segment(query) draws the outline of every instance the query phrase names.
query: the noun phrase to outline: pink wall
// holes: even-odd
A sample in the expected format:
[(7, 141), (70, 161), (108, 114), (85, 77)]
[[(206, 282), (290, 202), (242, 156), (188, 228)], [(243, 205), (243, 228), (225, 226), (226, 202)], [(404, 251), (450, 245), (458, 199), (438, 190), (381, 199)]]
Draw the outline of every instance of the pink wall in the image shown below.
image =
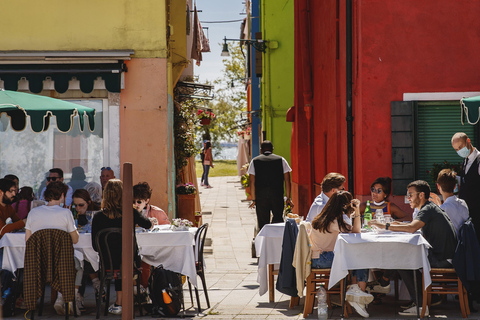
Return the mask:
[(120, 112), (120, 163), (131, 162), (133, 166), (133, 184), (143, 181), (147, 181), (153, 190), (151, 203), (160, 207), (168, 212), (168, 182), (169, 172), (174, 169), (168, 167), (168, 130), (173, 130), (169, 121), (167, 85), (167, 60), (159, 58), (145, 59), (137, 58), (127, 62), (128, 72), (125, 73), (125, 89), (121, 91)]

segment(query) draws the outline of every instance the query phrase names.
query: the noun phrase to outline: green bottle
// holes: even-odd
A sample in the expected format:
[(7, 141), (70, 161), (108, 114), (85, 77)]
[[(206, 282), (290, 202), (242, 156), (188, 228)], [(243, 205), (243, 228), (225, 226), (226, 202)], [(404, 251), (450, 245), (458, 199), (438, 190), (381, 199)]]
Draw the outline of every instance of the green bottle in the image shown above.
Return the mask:
[(364, 222), (363, 226), (368, 229), (371, 228), (368, 225), (368, 220), (369, 222), (372, 218), (372, 214), (370, 206), (370, 203), (367, 199), (366, 209), (365, 207), (364, 216)]

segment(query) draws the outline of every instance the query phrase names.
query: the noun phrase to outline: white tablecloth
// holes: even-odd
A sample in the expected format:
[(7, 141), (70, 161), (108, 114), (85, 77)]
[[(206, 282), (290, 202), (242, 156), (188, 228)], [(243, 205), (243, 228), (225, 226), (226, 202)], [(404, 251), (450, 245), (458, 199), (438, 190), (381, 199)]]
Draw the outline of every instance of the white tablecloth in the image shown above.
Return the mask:
[[(0, 240), (0, 248), (4, 248), (2, 268), (14, 272), (18, 269), (24, 267), (25, 239), (25, 233), (6, 233)], [(91, 242), (91, 233), (80, 233), (79, 242), (73, 246), (76, 252), (76, 256), (79, 257), (83, 255), (83, 259), (84, 259), (90, 262), (94, 270), (98, 270), (99, 264), (98, 256), (97, 252), (93, 250)], [(80, 256), (77, 254), (80, 253)]]
[[(137, 242), (142, 260), (147, 263), (154, 266), (162, 264), (165, 269), (180, 273), (189, 277), (192, 284), (197, 286), (197, 279), (193, 247), (194, 243), (194, 236), (197, 228), (190, 228), (189, 231), (180, 231), (162, 230), (155, 232), (144, 232), (136, 234)], [(4, 248), (2, 268), (7, 269), (13, 272), (18, 269), (24, 267), (25, 237), (25, 233), (6, 233), (0, 240), (0, 247)], [(91, 233), (80, 233), (79, 243), (73, 245), (75, 250), (81, 252), (86, 260), (90, 262), (94, 270), (98, 270), (99, 262), (97, 253), (92, 249), (91, 237)]]
[(255, 244), (256, 254), (259, 258), (258, 265), (258, 269), (257, 282), (260, 284), (259, 289), (259, 294), (262, 295), (268, 291), (268, 264), (279, 264), (281, 260), (283, 236), (285, 227), (285, 223), (275, 223), (273, 224), (266, 224), (257, 235), (255, 239)]
[(431, 283), (430, 274), (430, 265), (428, 259), (428, 250), (431, 246), (420, 233), (404, 233), (387, 231), (381, 234), (376, 234), (372, 232), (358, 234), (354, 233), (344, 234), (339, 234), (336, 241), (334, 252), (335, 253), (330, 275), (329, 289), (348, 274), (348, 270), (376, 268), (385, 269), (407, 269), (411, 270), (423, 268), (425, 280), (425, 289)]
[(197, 286), (197, 277), (195, 263), (195, 259), (193, 247), (194, 243), (194, 236), (197, 228), (190, 228), (189, 231), (180, 231), (162, 230), (158, 232), (152, 233), (145, 232), (136, 234), (138, 247), (143, 261), (151, 265), (156, 266), (162, 264), (165, 269), (180, 273), (189, 277), (192, 284)]

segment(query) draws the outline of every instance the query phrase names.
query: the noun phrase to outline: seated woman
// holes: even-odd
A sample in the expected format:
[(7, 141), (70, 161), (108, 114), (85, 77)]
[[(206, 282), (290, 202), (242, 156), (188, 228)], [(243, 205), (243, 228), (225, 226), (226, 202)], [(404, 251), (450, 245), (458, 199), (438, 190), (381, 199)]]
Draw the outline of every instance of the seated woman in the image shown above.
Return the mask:
[[(65, 231), (69, 233), (74, 244), (78, 242), (79, 238), (79, 234), (75, 226), (73, 216), (70, 210), (63, 207), (68, 188), (62, 181), (53, 181), (48, 184), (44, 193), (44, 198), (49, 204), (34, 208), (29, 212), (26, 225), (25, 240), (27, 241), (32, 234), (40, 230), (47, 229), (57, 229)], [(75, 256), (75, 265), (77, 272), (75, 282), (75, 294), (77, 295), (83, 274), (80, 261)], [(61, 315), (65, 315), (64, 303), (62, 295), (59, 291), (54, 306), (56, 312)], [(77, 314), (80, 315), (79, 306), (77, 302)]]
[[(106, 228), (122, 228), (122, 200), (123, 184), (121, 180), (116, 179), (112, 179), (107, 182), (103, 193), (102, 210), (94, 215), (92, 222), (92, 243), (94, 250), (98, 252), (99, 248), (97, 248), (95, 241), (96, 235), (102, 230)], [(109, 243), (109, 247), (111, 252), (113, 268), (115, 270), (120, 269), (122, 257), (122, 244), (121, 240)], [(109, 307), (109, 313), (116, 314), (122, 314), (122, 286), (121, 279), (115, 279), (116, 302)], [(134, 225), (138, 225), (144, 228), (148, 229), (152, 227), (150, 220), (142, 216), (138, 211), (134, 210), (133, 212), (134, 220)], [(138, 266), (139, 257), (137, 248), (135, 248), (135, 260)]]
[(34, 193), (32, 188), (27, 186), (23, 186), (19, 191), (17, 195), (16, 200), (12, 205), (12, 207), (16, 210), (17, 214), (20, 219), (23, 219), (27, 218), (28, 214), (31, 209), (32, 205), (32, 202), (35, 198)]
[[(86, 214), (87, 211), (97, 211), (101, 208), (91, 200), (90, 195), (88, 191), (84, 189), (78, 189), (73, 193), (72, 200), (72, 205), (75, 205), (75, 209), (77, 213), (78, 226), (83, 226), (88, 224), (88, 220)], [(100, 288), (100, 281), (97, 274), (91, 265), (87, 260), (84, 260), (84, 272), (85, 276), (82, 280), (82, 284), (77, 293), (76, 298), (77, 307), (78, 307), (80, 311), (85, 312), (86, 310), (84, 305), (84, 301), (85, 283), (87, 275), (91, 279), (93, 287), (96, 293), (98, 293)]]
[(134, 206), (137, 211), (141, 212), (143, 216), (150, 219), (154, 225), (159, 225), (170, 224), (167, 214), (160, 208), (149, 204), (150, 199), (152, 194), (152, 190), (147, 182), (141, 182), (133, 186), (133, 194)]
[[(372, 218), (375, 219), (375, 214), (377, 209), (382, 209), (383, 211), (384, 217), (390, 217), (395, 220), (402, 221), (408, 221), (412, 219), (411, 214), (409, 214), (400, 209), (396, 204), (387, 201), (388, 198), (391, 192), (391, 186), (392, 180), (388, 177), (378, 177), (371, 185), (371, 189), (372, 203), (371, 201), (370, 206), (372, 213)], [(366, 207), (366, 202), (361, 204), (360, 208), (360, 212), (364, 212)]]
[[(312, 229), (310, 235), (310, 239), (312, 246), (312, 268), (331, 268), (333, 261), (334, 253), (333, 251), (336, 240), (339, 233), (361, 233), (361, 226), (359, 206), (360, 202), (358, 199), (354, 199), (350, 193), (346, 191), (339, 191), (332, 195), (320, 214), (316, 216), (312, 222)], [(368, 304), (373, 301), (373, 296), (365, 292), (368, 275), (368, 270), (353, 270), (352, 284), (346, 294), (346, 299), (362, 317), (370, 317), (365, 308)]]

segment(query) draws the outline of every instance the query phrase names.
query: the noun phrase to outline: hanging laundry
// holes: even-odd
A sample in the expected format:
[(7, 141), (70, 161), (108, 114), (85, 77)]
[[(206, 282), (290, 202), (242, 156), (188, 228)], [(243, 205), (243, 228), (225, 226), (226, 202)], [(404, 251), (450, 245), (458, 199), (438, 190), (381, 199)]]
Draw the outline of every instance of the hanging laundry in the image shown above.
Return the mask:
[(194, 10), (193, 36), (193, 42), (191, 54), (191, 58), (197, 60), (196, 64), (200, 67), (200, 63), (202, 60), (202, 52), (210, 52), (209, 40), (205, 35), (202, 27), (200, 22), (198, 18), (197, 9), (195, 5)]

